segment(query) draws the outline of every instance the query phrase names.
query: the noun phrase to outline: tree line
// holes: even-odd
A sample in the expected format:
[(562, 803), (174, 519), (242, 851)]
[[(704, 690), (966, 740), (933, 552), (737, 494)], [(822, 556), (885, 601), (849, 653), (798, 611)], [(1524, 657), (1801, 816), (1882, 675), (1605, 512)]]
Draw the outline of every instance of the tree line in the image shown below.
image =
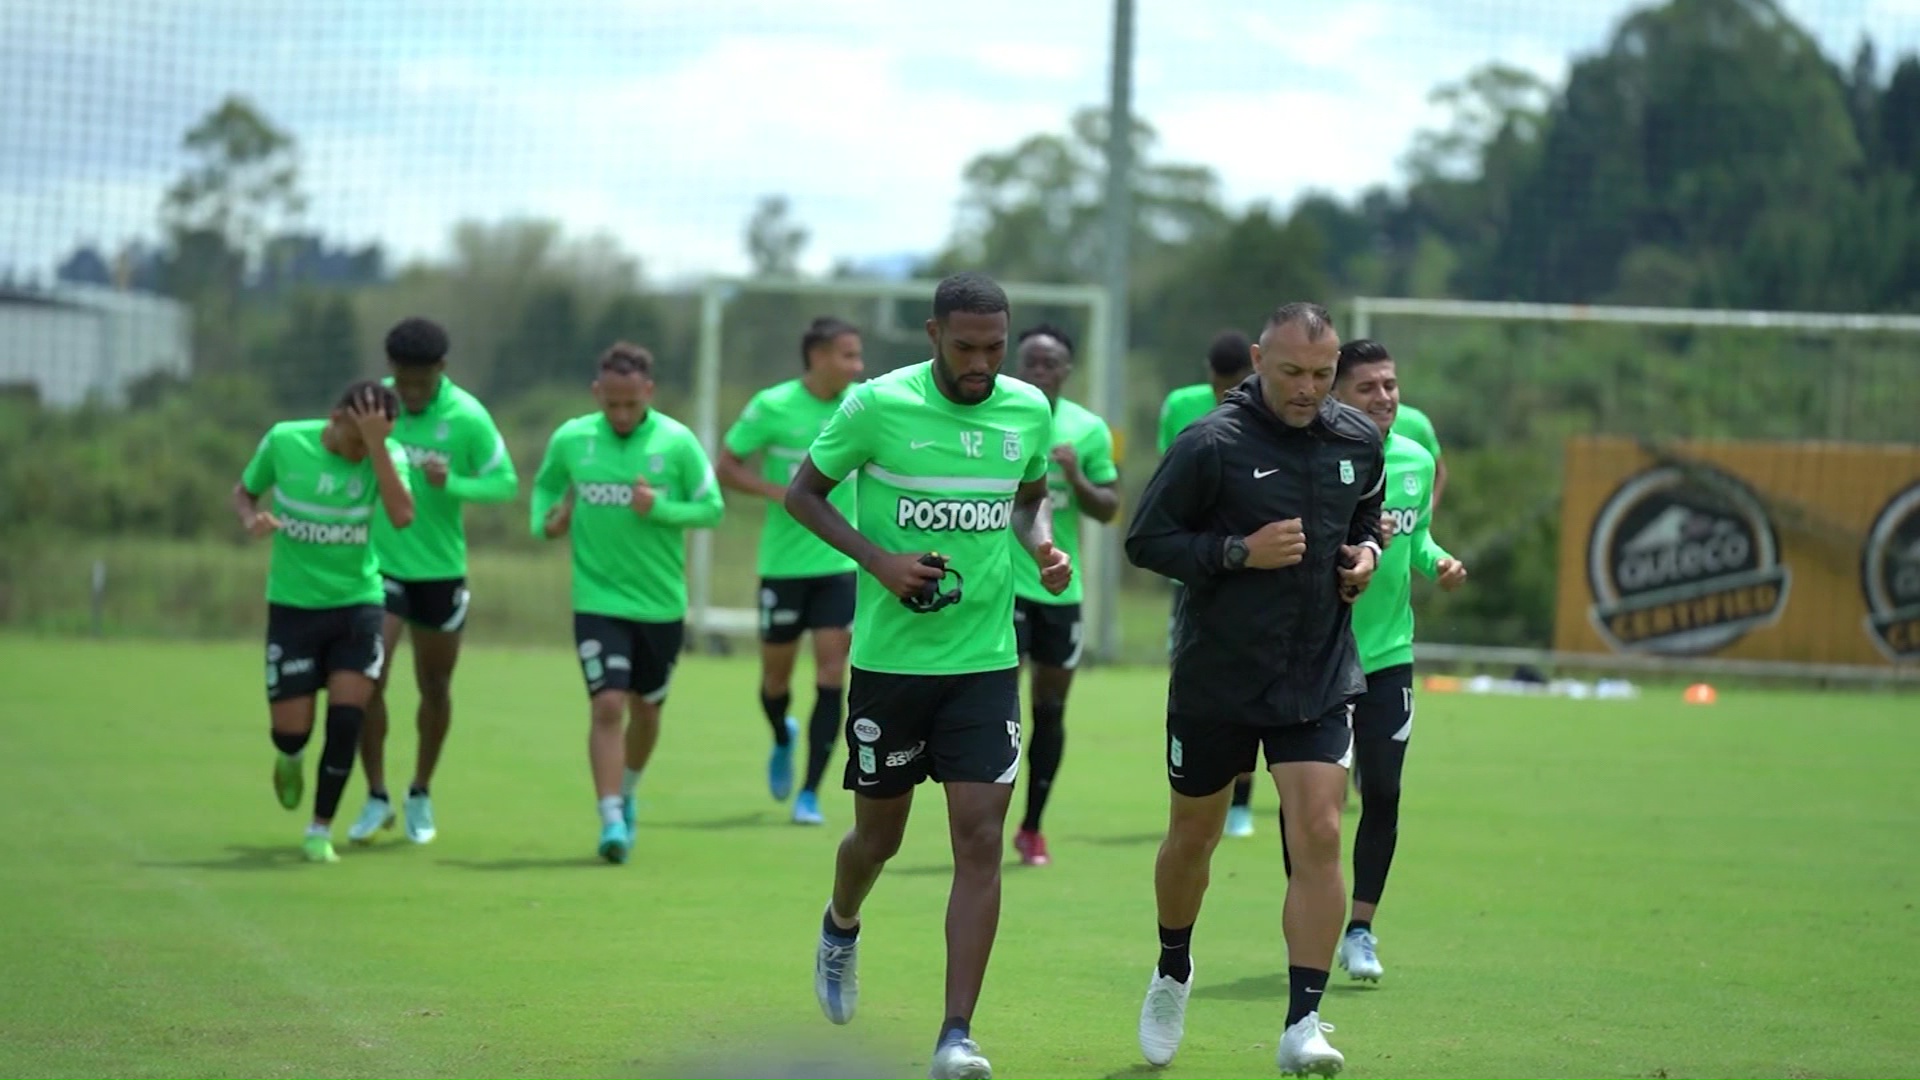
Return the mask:
[[(1250, 330), (1279, 298), (1377, 295), (1859, 311), (1920, 311), (1920, 55), (1882, 59), (1870, 39), (1842, 64), (1768, 0), (1673, 0), (1627, 15), (1602, 50), (1575, 60), (1561, 85), (1497, 63), (1433, 92), (1451, 119), (1407, 148), (1403, 180), (1344, 199), (1325, 194), (1230, 209), (1210, 166), (1163, 159), (1150, 124), (1136, 120), (1129, 415), (1109, 419), (1133, 436), (1127, 478), (1137, 488), (1153, 464), (1145, 435), (1164, 389), (1198, 378), (1204, 343), (1223, 326)], [(693, 298), (649, 285), (640, 259), (606, 236), (569, 237), (550, 221), (462, 222), (443, 261), (391, 269), (379, 249), (341, 250), (298, 226), (304, 202), (292, 136), (237, 96), (220, 104), (182, 140), (194, 163), (165, 196), (157, 249), (74, 253), (63, 274), (140, 281), (189, 303), (195, 314), (195, 380), (140, 388), (131, 416), (21, 414), (0, 425), (0, 444), (31, 436), (42, 453), (3, 455), (0, 530), (156, 530), (179, 537), (224, 533), (218, 498), (268, 416), (319, 409), (340, 383), (377, 365), (379, 335), (404, 314), (430, 312), (455, 328), (459, 378), (499, 411), (520, 454), (534, 454), (550, 422), (581, 409), (590, 356), (615, 337), (645, 341), (666, 359), (662, 402), (671, 412), (685, 400), (699, 327)], [(1538, 641), (1550, 628), (1558, 445), (1576, 432), (1904, 439), (1920, 406), (1911, 341), (1706, 332), (1393, 323), (1375, 328), (1401, 358), (1407, 395), (1432, 413), (1455, 469), (1440, 527), (1455, 547), (1482, 555), (1475, 588), (1433, 603), (1455, 639)], [(968, 163), (954, 235), (916, 269), (927, 275), (976, 266), (1007, 280), (1092, 283), (1101, 277), (1105, 111), (1089, 107), (1056, 132), (1034, 133)], [(774, 295), (738, 300), (728, 312), (729, 405), (797, 365), (792, 339), (812, 308)], [(760, 276), (793, 275), (810, 235), (776, 194), (742, 226), (742, 244)], [(868, 343), (877, 370), (920, 357), (916, 311), (900, 311), (906, 333)], [(161, 433), (162, 452), (108, 451), (92, 439), (133, 437)], [(894, 318), (874, 308), (846, 314), (864, 325)], [(77, 468), (107, 454), (112, 470)]]

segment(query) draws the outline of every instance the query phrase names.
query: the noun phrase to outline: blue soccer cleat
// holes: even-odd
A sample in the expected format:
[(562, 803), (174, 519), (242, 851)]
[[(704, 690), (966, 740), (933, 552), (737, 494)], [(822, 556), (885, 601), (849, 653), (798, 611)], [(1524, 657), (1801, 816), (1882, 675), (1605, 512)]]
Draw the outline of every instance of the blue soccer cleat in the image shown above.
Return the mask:
[(784, 802), (793, 791), (793, 750), (798, 738), (798, 723), (790, 716), (785, 719), (788, 742), (785, 746), (775, 745), (768, 761), (768, 784), (770, 793), (775, 801)]

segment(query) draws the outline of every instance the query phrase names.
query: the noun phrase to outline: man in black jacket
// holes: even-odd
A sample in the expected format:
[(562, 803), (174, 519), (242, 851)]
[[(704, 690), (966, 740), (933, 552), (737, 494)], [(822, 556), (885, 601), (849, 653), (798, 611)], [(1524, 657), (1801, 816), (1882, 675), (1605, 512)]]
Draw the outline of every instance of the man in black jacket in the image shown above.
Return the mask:
[(1143, 1005), (1139, 1031), (1142, 1053), (1156, 1066), (1170, 1061), (1180, 1042), (1192, 979), (1190, 942), (1236, 775), (1253, 769), (1261, 749), (1278, 791), (1293, 865), (1283, 916), (1292, 993), (1276, 1060), (1282, 1072), (1332, 1076), (1344, 1061), (1324, 1037), (1317, 1010), (1346, 912), (1340, 843), (1341, 813), (1352, 752), (1350, 704), (1366, 687), (1350, 625), (1350, 602), (1366, 585), (1378, 560), (1384, 464), (1380, 429), (1363, 413), (1331, 398), (1340, 342), (1323, 307), (1293, 302), (1274, 311), (1253, 351), (1254, 372), (1223, 405), (1179, 434), (1141, 496), (1125, 545), (1130, 562), (1186, 585), (1176, 616), (1167, 716), (1167, 768), (1172, 789), (1170, 823), (1154, 871), (1162, 950)]

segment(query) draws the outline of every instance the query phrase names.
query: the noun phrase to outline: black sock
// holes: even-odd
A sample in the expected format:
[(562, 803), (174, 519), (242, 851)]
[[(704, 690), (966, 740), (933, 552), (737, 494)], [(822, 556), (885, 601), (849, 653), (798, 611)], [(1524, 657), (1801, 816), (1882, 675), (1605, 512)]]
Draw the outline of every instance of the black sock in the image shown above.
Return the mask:
[(851, 928), (841, 928), (834, 922), (831, 907), (823, 915), (823, 935), (841, 942), (849, 942), (857, 940), (859, 933), (859, 924)]
[(1364, 932), (1370, 932), (1371, 928), (1370, 920), (1365, 920), (1353, 919), (1348, 923), (1345, 933), (1351, 934), (1357, 931)]
[(790, 746), (791, 736), (786, 724), (786, 720), (791, 702), (791, 694), (783, 694), (778, 697), (769, 696), (763, 691), (759, 697), (767, 719), (774, 733), (775, 746)]
[(970, 1034), (970, 1021), (965, 1018), (956, 1016), (947, 1018), (944, 1022), (939, 1036), (936, 1043), (936, 1050), (951, 1041), (968, 1038)]
[(1252, 777), (1236, 779), (1231, 800), (1232, 807), (1245, 808), (1249, 806), (1252, 788)]
[(369, 798), (385, 802), (390, 801), (390, 796), (387, 788), (374, 788), (370, 787), (368, 793)]
[(1064, 727), (1064, 702), (1035, 700), (1032, 707), (1032, 734), (1029, 748), (1030, 764), (1026, 811), (1021, 828), (1038, 832), (1046, 803), (1063, 758), (1065, 736)]
[(1157, 968), (1160, 974), (1184, 983), (1191, 977), (1190, 944), (1193, 926), (1175, 929), (1161, 925), (1158, 929), (1161, 946), (1161, 953)]
[(427, 796), (429, 792), (427, 787), (418, 783), (414, 783), (409, 786), (408, 794), (410, 798)]
[(816, 686), (817, 698), (808, 726), (808, 761), (803, 791), (817, 791), (822, 781), (833, 751), (841, 736), (844, 690), (837, 686)]
[(295, 734), (284, 733), (277, 731), (270, 732), (272, 742), (279, 751), (290, 756), (300, 754), (311, 738), (311, 730)]
[(1289, 965), (1288, 969), (1290, 985), (1290, 1006), (1285, 1025), (1291, 1027), (1309, 1014), (1317, 1011), (1329, 977), (1329, 971)]
[(364, 718), (364, 708), (356, 706), (330, 704), (327, 709), (325, 735), (315, 796), (314, 815), (317, 819), (330, 821), (334, 816), (357, 756), (359, 734)]

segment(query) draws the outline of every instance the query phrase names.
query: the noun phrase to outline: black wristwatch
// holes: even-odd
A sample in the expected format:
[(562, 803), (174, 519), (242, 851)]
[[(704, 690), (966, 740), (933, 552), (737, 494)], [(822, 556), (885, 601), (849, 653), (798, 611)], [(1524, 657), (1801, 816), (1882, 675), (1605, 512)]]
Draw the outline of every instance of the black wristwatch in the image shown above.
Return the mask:
[(1227, 537), (1224, 543), (1223, 552), (1223, 567), (1228, 570), (1237, 571), (1245, 568), (1250, 553), (1244, 538), (1236, 535)]

